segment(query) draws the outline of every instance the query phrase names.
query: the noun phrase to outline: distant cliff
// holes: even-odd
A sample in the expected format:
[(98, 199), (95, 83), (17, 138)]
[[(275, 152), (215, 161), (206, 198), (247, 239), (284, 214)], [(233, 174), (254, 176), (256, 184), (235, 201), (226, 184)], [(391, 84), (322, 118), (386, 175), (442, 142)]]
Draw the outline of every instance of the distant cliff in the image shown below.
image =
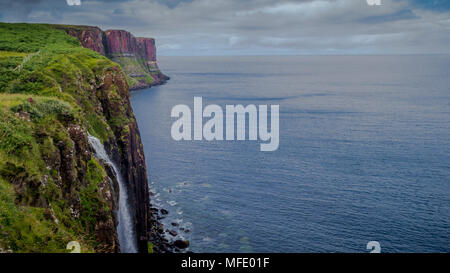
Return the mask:
[(70, 35), (76, 37), (81, 43), (83, 47), (91, 49), (103, 55), (120, 64), (127, 75), (127, 79), (130, 89), (136, 89), (145, 88), (165, 83), (170, 78), (161, 72), (157, 64), (155, 40), (152, 38), (136, 38), (130, 32), (122, 30), (108, 30), (104, 32), (99, 27), (81, 26), (56, 26), (66, 31)]

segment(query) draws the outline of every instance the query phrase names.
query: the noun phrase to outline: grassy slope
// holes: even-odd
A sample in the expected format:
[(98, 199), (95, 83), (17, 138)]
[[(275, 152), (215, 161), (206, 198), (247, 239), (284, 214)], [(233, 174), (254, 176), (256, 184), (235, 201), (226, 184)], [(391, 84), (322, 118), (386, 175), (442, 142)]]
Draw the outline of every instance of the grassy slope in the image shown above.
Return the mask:
[[(154, 81), (154, 78), (152, 77), (152, 73), (158, 73), (158, 71), (150, 73), (146, 68), (146, 67), (142, 60), (139, 60), (135, 57), (123, 56), (119, 54), (113, 55), (115, 56), (110, 56), (115, 62), (119, 63), (127, 75), (127, 79), (128, 83), (131, 88), (138, 86), (140, 82), (147, 85), (151, 85)], [(131, 77), (128, 75), (140, 75)]]
[[(102, 166), (93, 158), (86, 163), (87, 173), (83, 181), (75, 186), (82, 206), (81, 215), (77, 218), (71, 217), (70, 208), (58, 183), (62, 175), (48, 166), (49, 158), (59, 153), (58, 147), (63, 143), (66, 147), (73, 145), (67, 130), (68, 124), (77, 124), (102, 140), (113, 137), (108, 122), (95, 108), (99, 106), (96, 96), (88, 92), (98, 81), (98, 75), (117, 65), (99, 54), (81, 47), (77, 39), (48, 25), (12, 24), (0, 23), (0, 225), (0, 250), (10, 249), (16, 252), (63, 252), (68, 242), (74, 240), (80, 241), (84, 252), (95, 251), (98, 246), (93, 231), (97, 214), (108, 210), (108, 206), (98, 192), (98, 184), (105, 180), (106, 174)], [(119, 96), (112, 91), (111, 96)]]

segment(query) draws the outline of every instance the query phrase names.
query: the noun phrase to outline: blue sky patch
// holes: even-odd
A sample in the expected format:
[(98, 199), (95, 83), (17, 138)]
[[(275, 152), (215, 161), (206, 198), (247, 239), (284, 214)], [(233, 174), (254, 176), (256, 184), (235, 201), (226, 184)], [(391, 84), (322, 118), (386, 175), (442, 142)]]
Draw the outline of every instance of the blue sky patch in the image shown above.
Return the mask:
[(374, 24), (378, 23), (391, 22), (395, 21), (404, 20), (419, 19), (420, 17), (416, 15), (413, 11), (409, 9), (404, 9), (406, 10), (402, 10), (389, 14), (367, 17), (360, 20), (361, 23)]
[(411, 0), (413, 5), (414, 6), (420, 8), (427, 9), (435, 11), (441, 11), (443, 12), (450, 11), (450, 0)]

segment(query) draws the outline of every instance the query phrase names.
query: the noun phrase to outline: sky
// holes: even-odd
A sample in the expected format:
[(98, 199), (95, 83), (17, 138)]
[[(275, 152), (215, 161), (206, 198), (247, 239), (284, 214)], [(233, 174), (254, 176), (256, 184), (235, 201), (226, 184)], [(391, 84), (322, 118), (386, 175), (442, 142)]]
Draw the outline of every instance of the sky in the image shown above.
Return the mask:
[(380, 0), (382, 5), (368, 5), (378, 0), (299, 0), (295, 1), (277, 0), (0, 0), (0, 22), (23, 22), (92, 25), (105, 29), (126, 29), (136, 36), (155, 37), (159, 55), (193, 56), (206, 55), (314, 55), (357, 54), (427, 54), (450, 53), (450, 0)]

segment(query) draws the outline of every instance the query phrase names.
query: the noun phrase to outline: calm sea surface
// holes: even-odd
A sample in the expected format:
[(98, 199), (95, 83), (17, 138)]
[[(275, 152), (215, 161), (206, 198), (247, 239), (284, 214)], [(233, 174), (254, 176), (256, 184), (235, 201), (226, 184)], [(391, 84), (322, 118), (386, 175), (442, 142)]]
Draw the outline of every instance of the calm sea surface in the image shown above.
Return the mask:
[[(171, 212), (163, 222), (167, 228), (176, 230), (181, 237), (191, 240), (191, 250), (195, 252), (367, 252), (366, 246), (369, 241), (380, 241), (382, 252), (450, 252), (450, 56), (300, 56), (296, 57), (160, 57), (160, 68), (172, 78), (166, 85), (132, 93), (132, 102), (138, 121), (145, 150), (153, 203)], [(171, 108), (178, 104), (188, 104), (193, 111), (193, 96), (202, 96), (204, 105), (217, 104), (225, 108), (225, 104), (280, 104), (280, 148), (274, 152), (260, 152), (259, 143), (254, 141), (173, 141), (170, 132), (174, 119), (170, 117)], [(179, 227), (171, 227), (171, 222), (177, 222)]]

